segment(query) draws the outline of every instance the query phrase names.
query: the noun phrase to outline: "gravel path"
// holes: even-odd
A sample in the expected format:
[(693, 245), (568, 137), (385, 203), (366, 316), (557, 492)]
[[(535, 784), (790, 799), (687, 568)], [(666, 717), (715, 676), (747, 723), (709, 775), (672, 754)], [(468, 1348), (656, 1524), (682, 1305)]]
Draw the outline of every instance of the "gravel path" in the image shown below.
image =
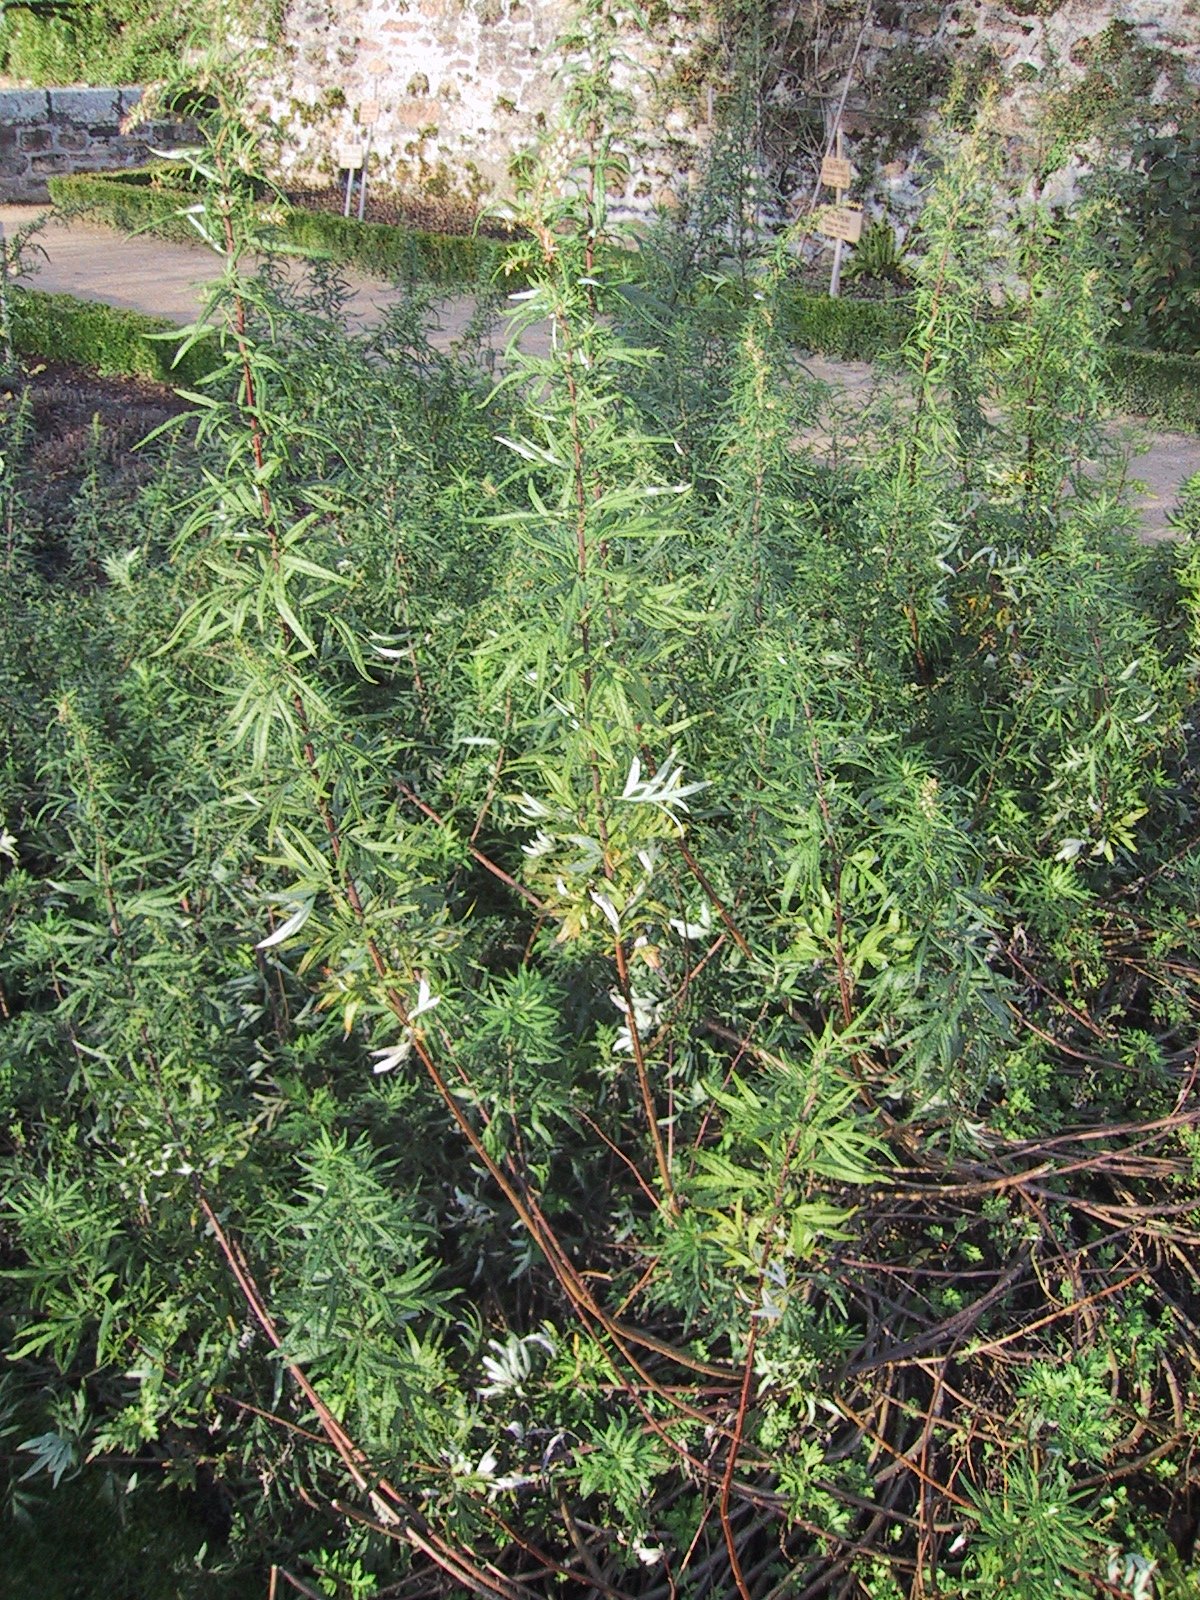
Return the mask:
[[(36, 236), (46, 258), (34, 257), (37, 269), (32, 286), (160, 316), (186, 324), (198, 316), (205, 285), (218, 274), (216, 258), (201, 245), (177, 244), (142, 235), (130, 238), (103, 226), (77, 221), (69, 225), (53, 220)], [(1127, 443), (1133, 452), (1130, 475), (1146, 487), (1134, 499), (1145, 539), (1155, 540), (1171, 535), (1166, 517), (1176, 502), (1181, 481), (1200, 471), (1200, 436), (1156, 430), (1135, 418), (1122, 418), (1109, 425), (1112, 438)], [(351, 323), (369, 326), (399, 295), (386, 284), (347, 270), (351, 294), (347, 309)], [(850, 398), (869, 389), (874, 377), (870, 365), (812, 357), (806, 364), (814, 374)], [(438, 302), (430, 342), (444, 350), (461, 335), (472, 312), (472, 301), (461, 297)], [(41, 213), (41, 207), (0, 206), (0, 222), (9, 236)], [(546, 342), (535, 327), (523, 339), (526, 348), (536, 350)]]

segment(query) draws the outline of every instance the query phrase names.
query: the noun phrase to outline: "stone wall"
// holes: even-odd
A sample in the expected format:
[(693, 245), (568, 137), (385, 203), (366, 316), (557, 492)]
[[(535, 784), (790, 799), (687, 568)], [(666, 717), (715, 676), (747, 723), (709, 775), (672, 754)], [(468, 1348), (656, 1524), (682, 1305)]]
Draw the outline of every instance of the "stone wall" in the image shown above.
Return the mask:
[(1157, 63), (1157, 82), (1150, 76), (1147, 99), (1167, 93), (1174, 77), (1200, 88), (1200, 3), (1196, 0), (1014, 0), (962, 0), (950, 5), (923, 0), (878, 1), (874, 15), (887, 26), (877, 26), (868, 31), (864, 61), (869, 65), (879, 54), (914, 45), (945, 52), (951, 61), (985, 46), (997, 56), (1003, 75), (999, 131), (1010, 135), (1032, 134), (1039, 99), (1050, 85), (1067, 86), (1081, 78), (1097, 43), (1115, 23), (1129, 46)]
[(186, 142), (188, 130), (173, 123), (150, 122), (123, 132), (142, 95), (139, 87), (26, 89), (0, 91), (0, 202), (39, 203), (48, 200), (47, 178), (55, 175), (126, 168), (146, 162), (152, 149)]
[[(371, 172), (383, 181), (467, 201), (506, 190), (511, 156), (530, 146), (553, 113), (557, 97), (555, 41), (572, 23), (572, 0), (289, 0), (278, 69), (263, 86), (265, 112), (286, 129), (279, 163), (285, 180), (320, 183), (336, 176), (345, 146), (361, 145), (371, 122)], [(682, 36), (672, 29), (626, 35), (623, 85), (636, 99), (643, 136), (629, 152), (632, 170), (626, 196), (635, 209), (644, 209), (692, 166), (706, 135), (703, 112), (664, 103), (657, 91), (671, 81), (673, 68), (695, 49), (704, 29), (695, 23)]]
[[(571, 24), (572, 0), (286, 0), (275, 69), (263, 85), (263, 109), (285, 129), (279, 165), (285, 181), (328, 182), (337, 175), (346, 146), (362, 145), (366, 122), (373, 120), (371, 170), (377, 179), (466, 200), (506, 191), (510, 159), (555, 115), (555, 40)], [(889, 61), (903, 88), (903, 58), (925, 53), (950, 65), (987, 47), (999, 60), (1003, 80), (999, 132), (1017, 146), (1036, 126), (1038, 100), (1049, 84), (1081, 78), (1089, 46), (1113, 20), (1128, 27), (1131, 42), (1161, 55), (1165, 67), (1200, 85), (1200, 0), (877, 0), (856, 72), (861, 136), (872, 124), (862, 116)], [(636, 209), (646, 209), (688, 176), (711, 132), (713, 93), (721, 90), (719, 53), (712, 44), (712, 9), (669, 1), (667, 19), (627, 38), (627, 86), (635, 95), (643, 138), (624, 199)], [(826, 110), (837, 98), (862, 13), (846, 5), (828, 9), (842, 18), (820, 45), (825, 76), (806, 104)], [(891, 150), (881, 161), (878, 193), (893, 208), (902, 197), (888, 192), (911, 181), (910, 202), (918, 206), (921, 180), (909, 150)], [(812, 191), (805, 159), (790, 165), (783, 184), (797, 205)], [(784, 119), (800, 75), (784, 73), (772, 91)], [(779, 15), (804, 20), (817, 12), (787, 2)]]
[[(1062, 165), (1043, 179), (1042, 196), (1051, 205), (1070, 206), (1077, 196), (1079, 180), (1094, 159), (1087, 105), (1121, 93), (1122, 62), (1139, 65), (1138, 98), (1143, 105), (1185, 102), (1200, 90), (1200, 0), (957, 0), (952, 5), (930, 0), (875, 0), (875, 24), (866, 35), (862, 62), (865, 79), (885, 77), (888, 63), (916, 50), (941, 58), (949, 67), (986, 54), (998, 64), (1000, 90), (993, 115), (992, 132), (1002, 141), (1011, 172), (1028, 174), (1032, 152), (1046, 143), (1045, 116), (1048, 96), (1057, 102), (1058, 127), (1073, 126), (1056, 137)], [(920, 212), (926, 180), (920, 143), (878, 170), (873, 197), (875, 208), (906, 222)], [(1073, 93), (1078, 96), (1077, 115), (1063, 115)]]

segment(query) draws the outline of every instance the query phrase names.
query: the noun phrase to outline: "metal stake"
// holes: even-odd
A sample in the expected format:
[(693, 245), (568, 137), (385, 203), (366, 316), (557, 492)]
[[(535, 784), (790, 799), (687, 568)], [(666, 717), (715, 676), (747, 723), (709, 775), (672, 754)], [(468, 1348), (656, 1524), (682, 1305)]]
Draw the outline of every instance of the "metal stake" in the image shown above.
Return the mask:
[(363, 151), (359, 182), (358, 219), (361, 223), (364, 219), (366, 194), (367, 186), (367, 170), (371, 149), (373, 126), (368, 126), (365, 146)]

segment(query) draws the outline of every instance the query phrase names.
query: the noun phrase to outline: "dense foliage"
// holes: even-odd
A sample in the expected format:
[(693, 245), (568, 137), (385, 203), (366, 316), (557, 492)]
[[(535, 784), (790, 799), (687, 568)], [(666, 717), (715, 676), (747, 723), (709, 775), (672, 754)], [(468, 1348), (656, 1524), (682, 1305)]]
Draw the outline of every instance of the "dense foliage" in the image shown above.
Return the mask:
[(1128, 339), (1165, 350), (1195, 354), (1200, 343), (1200, 127), (1193, 118), (1192, 127), (1140, 140), (1136, 146), (1124, 217), (1125, 248), (1129, 261), (1130, 315), (1123, 331)]
[(175, 362), (174, 324), (166, 320), (96, 302), (80, 301), (69, 295), (49, 294), (22, 286), (11, 290), (11, 335), (14, 348), (24, 355), (79, 363), (105, 374), (123, 374), (164, 382), (193, 382), (211, 366), (206, 346), (195, 346), (181, 364)]
[[(263, 202), (275, 246), (296, 249), (382, 276), (403, 276), (444, 287), (469, 288), (496, 269), (505, 252), (492, 238), (442, 234), (370, 223)], [(81, 360), (107, 371), (127, 371), (140, 376), (168, 377), (173, 350), (148, 346), (144, 336), (156, 332), (149, 319), (59, 297), (26, 293), (18, 318), (17, 339), (27, 354)], [(803, 349), (848, 360), (872, 361), (902, 346), (913, 324), (910, 296), (888, 300), (831, 297), (797, 284), (780, 287), (779, 328)], [(80, 212), (120, 228), (180, 240), (195, 240), (195, 230), (183, 212), (187, 203), (178, 169), (163, 167), (104, 176), (76, 175), (50, 179), (51, 196), (64, 213)], [(1115, 410), (1142, 415), (1173, 428), (1200, 431), (1200, 361), (1190, 354), (1169, 354), (1109, 341), (1103, 371), (1106, 397)], [(699, 276), (687, 283), (686, 296), (699, 315), (711, 317), (717, 303), (731, 309), (730, 285), (723, 281), (715, 298), (711, 281)], [(893, 240), (860, 269), (846, 271), (847, 280), (894, 272), (903, 259)], [(208, 354), (201, 348), (191, 350), (184, 381), (192, 382)], [(655, 254), (649, 252), (624, 264), (620, 277), (645, 264), (654, 273)], [(713, 219), (705, 214), (692, 238), (700, 238)], [(877, 224), (869, 235), (893, 237), (885, 224)], [(992, 323), (1002, 315), (991, 305), (985, 314)]]
[(984, 314), (998, 265), (988, 141), (961, 140), (928, 211), (913, 330), (888, 383), (851, 417), (808, 380), (779, 330), (786, 257), (762, 263), (735, 323), (697, 311), (694, 275), (719, 279), (719, 240), (664, 234), (622, 284), (604, 242), (612, 40), (601, 13), (577, 40), (567, 127), (523, 175), (513, 332), (550, 320), (546, 354), (514, 348), (500, 382), (428, 348), (417, 299), (369, 334), (344, 331), (337, 280), (242, 270), (259, 225), (236, 178), (252, 158), (235, 118), (213, 114), (201, 224), (223, 255), (221, 359), (135, 497), (107, 497), (101, 462), (54, 524), (31, 514), (19, 400), (4, 418), (0, 827), (0, 1317), (5, 1514), (49, 1528), (58, 1485), (140, 1507), (164, 1489), (201, 1498), (212, 1532), (203, 1551), (182, 1545), (170, 1592), (334, 1595), (871, 1596), (1182, 1596), (1196, 1505), (1198, 893), (1194, 720), (1200, 569), (1192, 542), (1145, 551), (1101, 457), (1103, 284), (1081, 241), (1028, 203), (1018, 229), (1020, 289), (999, 336)]
[(188, 8), (165, 7), (146, 0), (7, 0), (0, 7), (0, 72), (16, 80), (36, 85), (141, 83), (177, 73), (181, 48), (204, 22), (207, 0)]

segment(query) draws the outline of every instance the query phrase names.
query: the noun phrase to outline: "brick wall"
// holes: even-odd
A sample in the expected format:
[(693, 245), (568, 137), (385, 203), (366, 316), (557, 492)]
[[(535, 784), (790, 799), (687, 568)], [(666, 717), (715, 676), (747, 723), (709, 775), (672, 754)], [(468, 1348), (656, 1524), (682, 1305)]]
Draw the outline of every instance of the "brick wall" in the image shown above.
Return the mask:
[(63, 88), (0, 91), (0, 203), (42, 202), (48, 199), (47, 178), (57, 174), (111, 170), (141, 164), (149, 158), (151, 149), (186, 142), (190, 131), (176, 124), (153, 122), (125, 131), (121, 130), (143, 95), (139, 87)]

